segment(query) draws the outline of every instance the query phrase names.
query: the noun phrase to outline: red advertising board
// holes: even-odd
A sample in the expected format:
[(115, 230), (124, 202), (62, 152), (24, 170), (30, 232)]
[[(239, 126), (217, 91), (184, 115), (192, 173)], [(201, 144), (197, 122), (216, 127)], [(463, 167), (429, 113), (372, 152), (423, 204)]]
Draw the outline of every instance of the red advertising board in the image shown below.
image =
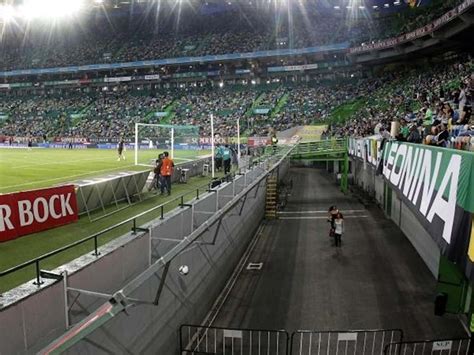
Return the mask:
[(76, 221), (78, 218), (78, 211), (74, 184), (52, 188), (0, 195), (0, 242), (16, 239), (21, 236), (45, 230)]
[(248, 140), (248, 144), (250, 147), (254, 147), (267, 145), (271, 144), (271, 139), (268, 137), (249, 137)]

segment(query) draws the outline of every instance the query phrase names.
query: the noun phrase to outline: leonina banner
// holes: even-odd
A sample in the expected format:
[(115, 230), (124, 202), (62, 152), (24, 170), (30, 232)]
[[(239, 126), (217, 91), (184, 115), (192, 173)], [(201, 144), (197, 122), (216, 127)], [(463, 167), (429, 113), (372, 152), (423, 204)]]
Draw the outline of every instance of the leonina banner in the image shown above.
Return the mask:
[(375, 149), (382, 144), (375, 139), (364, 139), (362, 140), (351, 140), (349, 147), (350, 154), (363, 159), (373, 165), (378, 167), (384, 178), (412, 211), (423, 226), (437, 243), (443, 255), (447, 256), (450, 260), (463, 266), (467, 276), (474, 280), (474, 266), (469, 249), (471, 234), (472, 214), (474, 210), (474, 153), (450, 149), (440, 148), (423, 145), (397, 142), (385, 142), (382, 154)]
[(74, 184), (52, 188), (29, 191), (0, 195), (0, 242), (4, 242), (10, 240), (15, 239), (21, 236), (38, 232), (76, 221), (78, 218), (78, 212)]
[(469, 184), (471, 178), (472, 156), (468, 155), (463, 156), (461, 152), (445, 149), (426, 147), (422, 145), (401, 144), (394, 142), (389, 142), (384, 146), (383, 159), (383, 176), (393, 187), (397, 189), (408, 203), (415, 207), (417, 212), (427, 221), (430, 233), (441, 237), (446, 243), (451, 244), (458, 224), (454, 223), (458, 212), (465, 211), (474, 211), (473, 206), (469, 206), (471, 195), (470, 189), (474, 184)]

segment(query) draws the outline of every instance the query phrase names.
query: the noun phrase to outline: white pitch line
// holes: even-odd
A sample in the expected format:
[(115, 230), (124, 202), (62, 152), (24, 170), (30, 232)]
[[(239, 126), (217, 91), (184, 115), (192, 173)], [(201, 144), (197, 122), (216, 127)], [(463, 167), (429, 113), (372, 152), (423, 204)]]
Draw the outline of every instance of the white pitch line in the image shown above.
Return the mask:
[[(300, 216), (298, 217), (278, 217), (278, 219), (285, 220), (300, 220), (309, 219), (307, 220), (314, 219), (319, 219), (324, 220), (328, 218), (329, 217), (323, 216)], [(343, 218), (368, 218), (368, 216), (366, 215), (361, 215), (359, 216), (347, 216)]]

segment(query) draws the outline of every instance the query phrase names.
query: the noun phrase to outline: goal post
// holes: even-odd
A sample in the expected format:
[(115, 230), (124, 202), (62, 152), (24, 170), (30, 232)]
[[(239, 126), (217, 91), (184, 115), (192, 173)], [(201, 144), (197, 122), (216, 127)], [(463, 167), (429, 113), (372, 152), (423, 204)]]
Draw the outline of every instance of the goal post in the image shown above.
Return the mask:
[(194, 160), (204, 153), (199, 144), (199, 127), (195, 126), (174, 125), (143, 123), (135, 123), (134, 155), (135, 159), (135, 165), (149, 166), (153, 166), (159, 154), (167, 151), (172, 159), (177, 163), (185, 162)]

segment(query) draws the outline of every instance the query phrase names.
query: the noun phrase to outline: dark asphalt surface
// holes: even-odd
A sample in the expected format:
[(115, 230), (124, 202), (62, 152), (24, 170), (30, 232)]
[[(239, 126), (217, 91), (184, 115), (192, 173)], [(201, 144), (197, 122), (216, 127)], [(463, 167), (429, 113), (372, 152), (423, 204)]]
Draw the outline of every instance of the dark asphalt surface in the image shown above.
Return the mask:
[[(290, 332), (298, 329), (321, 330), (400, 328), (404, 330), (405, 339), (430, 339), (442, 337), (462, 337), (466, 335), (460, 322), (454, 317), (436, 317), (433, 313), (433, 303), (436, 281), (415, 250), (395, 224), (385, 218), (382, 211), (375, 206), (367, 209), (351, 196), (342, 194), (333, 180), (322, 170), (306, 168), (292, 168), (293, 191), (281, 219), (267, 222), (248, 262), (263, 262), (263, 267), (260, 271), (244, 269), (214, 322), (213, 326), (273, 329), (285, 329)], [(328, 236), (328, 226), (325, 212), (331, 204), (336, 204), (345, 216), (345, 233), (342, 247), (338, 249), (332, 246), (332, 241)]]

